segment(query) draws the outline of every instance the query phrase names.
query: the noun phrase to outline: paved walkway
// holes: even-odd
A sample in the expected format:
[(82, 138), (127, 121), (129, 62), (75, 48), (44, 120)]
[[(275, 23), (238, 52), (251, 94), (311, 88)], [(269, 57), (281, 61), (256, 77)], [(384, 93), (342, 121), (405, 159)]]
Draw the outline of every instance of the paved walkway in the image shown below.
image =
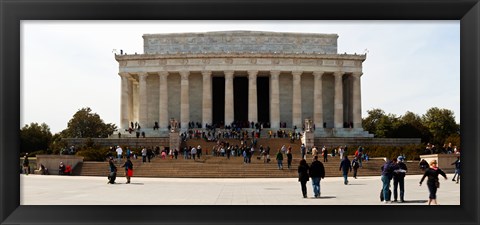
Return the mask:
[[(349, 185), (344, 185), (341, 177), (327, 178), (321, 181), (321, 198), (317, 199), (313, 198), (311, 180), (307, 184), (308, 198), (302, 198), (300, 183), (294, 178), (270, 178), (228, 179), (150, 178), (132, 177), (132, 184), (125, 184), (125, 177), (117, 177), (116, 184), (107, 184), (107, 178), (103, 177), (39, 175), (20, 175), (20, 186), (21, 190), (20, 201), (22, 205), (120, 205), (126, 202), (133, 205), (377, 205), (382, 204), (379, 199), (381, 184), (380, 176), (370, 177), (349, 178)], [(425, 205), (428, 198), (428, 190), (425, 179), (423, 186), (419, 187), (420, 175), (411, 175), (406, 177), (405, 186), (405, 203), (391, 203), (386, 205)], [(437, 194), (438, 203), (442, 205), (460, 205), (460, 184), (450, 181), (454, 174), (447, 174), (448, 180), (441, 179), (441, 186)]]

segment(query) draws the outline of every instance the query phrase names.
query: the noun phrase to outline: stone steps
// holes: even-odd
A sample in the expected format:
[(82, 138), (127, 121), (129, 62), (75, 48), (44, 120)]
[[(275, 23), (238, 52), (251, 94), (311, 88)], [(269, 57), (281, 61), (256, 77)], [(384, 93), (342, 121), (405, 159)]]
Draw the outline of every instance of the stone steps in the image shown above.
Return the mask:
[[(264, 163), (260, 160), (252, 159), (252, 163), (248, 164), (243, 164), (243, 159), (239, 157), (228, 160), (226, 158), (218, 159), (222, 157), (212, 157), (202, 161), (197, 161), (180, 159), (176, 160), (168, 159), (164, 160), (156, 158), (149, 163), (142, 163), (140, 159), (133, 160), (134, 168), (134, 176), (145, 177), (176, 177), (217, 178), (250, 178), (273, 177), (297, 177), (296, 169), (298, 165), (299, 158), (293, 160), (291, 170), (286, 169), (286, 162), (284, 162), (284, 170), (279, 170), (275, 161), (268, 163)], [(108, 173), (108, 162), (84, 162), (80, 169), (79, 175), (88, 176), (106, 176)], [(368, 162), (364, 162), (364, 167), (359, 169), (358, 176), (375, 176), (380, 175), (380, 168), (383, 164), (383, 160), (372, 160)], [(327, 177), (337, 177), (343, 175), (338, 170), (339, 164), (339, 160), (330, 160), (329, 162), (323, 163), (325, 167)], [(422, 172), (417, 168), (418, 162), (410, 162), (406, 164), (409, 169), (409, 174), (421, 174)], [(117, 165), (119, 171), (118, 176), (123, 176), (123, 171), (120, 164)]]

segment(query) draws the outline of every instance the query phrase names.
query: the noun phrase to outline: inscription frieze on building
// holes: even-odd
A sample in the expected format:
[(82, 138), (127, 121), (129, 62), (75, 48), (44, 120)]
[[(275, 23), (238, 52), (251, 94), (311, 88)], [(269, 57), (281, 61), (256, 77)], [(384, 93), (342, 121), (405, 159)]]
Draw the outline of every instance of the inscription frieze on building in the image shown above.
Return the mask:
[(177, 34), (146, 34), (143, 36), (144, 40), (144, 52), (147, 54), (157, 54), (184, 53), (188, 52), (195, 53), (206, 53), (211, 52), (215, 53), (226, 52), (239, 52), (260, 53), (273, 52), (294, 53), (298, 52), (311, 53), (315, 53), (337, 54), (337, 44), (338, 34), (303, 34), (291, 33), (269, 32), (241, 31), (229, 31), (227, 32), (187, 33)]

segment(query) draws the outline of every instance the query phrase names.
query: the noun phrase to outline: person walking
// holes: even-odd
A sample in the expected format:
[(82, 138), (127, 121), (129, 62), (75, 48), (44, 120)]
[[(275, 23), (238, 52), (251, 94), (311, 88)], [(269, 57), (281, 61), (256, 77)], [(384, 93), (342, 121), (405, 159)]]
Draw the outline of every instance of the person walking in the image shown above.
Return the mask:
[(348, 178), (348, 172), (350, 171), (351, 173), (352, 169), (352, 168), (350, 160), (349, 160), (347, 155), (344, 155), (344, 157), (340, 164), (339, 171), (341, 170), (343, 172), (344, 182), (345, 185), (348, 185), (348, 181), (347, 176)]
[(126, 184), (130, 184), (131, 178), (133, 175), (133, 164), (130, 159), (129, 156), (126, 161), (122, 167), (126, 168), (125, 169), (125, 173), (126, 179), (127, 180)]
[(278, 150), (278, 152), (276, 156), (276, 158), (278, 166), (279, 169), (283, 169), (283, 155), (281, 151), (282, 150)]
[(307, 191), (306, 184), (308, 180), (309, 182), (309, 177), (308, 170), (309, 172), (309, 167), (305, 159), (301, 159), (298, 168), (298, 180), (301, 184), (301, 188), (303, 196), (303, 198), (307, 198)]
[(404, 191), (405, 193), (404, 184), (404, 179), (407, 171), (407, 167), (405, 163), (404, 162), (404, 157), (400, 155), (397, 159), (397, 163), (394, 167), (393, 181), (394, 185), (394, 192), (393, 190), (394, 196), (394, 200), (396, 203), (397, 199), (397, 187), (399, 187), (400, 191), (400, 202), (404, 202)]
[(312, 151), (311, 149), (312, 159), (316, 156), (318, 156), (318, 150), (315, 145), (314, 147), (313, 145)]
[(302, 159), (306, 159), (306, 148), (304, 143), (302, 143), (301, 148), (301, 157)]
[(382, 171), (381, 176), (382, 186), (383, 202), (386, 203), (390, 202), (391, 198), (390, 193), (389, 195), (390, 182), (393, 177), (394, 166), (396, 162), (396, 158), (395, 158), (391, 160), (389, 160), (387, 159), (383, 166), (381, 168)]
[(29, 161), (28, 154), (27, 152), (24, 157), (22, 165), (23, 165), (23, 171), (25, 175), (28, 175), (30, 171)]
[(328, 157), (327, 159), (328, 155), (328, 151), (326, 147), (324, 145), (322, 148), (322, 152), (323, 160), (324, 162), (328, 162)]
[(421, 186), (426, 176), (427, 178), (428, 176), (427, 182), (427, 186), (429, 190), (429, 196), (428, 205), (431, 205), (433, 202), (436, 206), (438, 204), (436, 198), (437, 189), (440, 187), (439, 178), (438, 180), (438, 175), (442, 175), (447, 181), (447, 177), (445, 173), (437, 166), (437, 162), (436, 160), (432, 160), (429, 164), (431, 166), (427, 169), (426, 169), (424, 174), (420, 181), (419, 185)]
[[(457, 185), (459, 183), (460, 177), (460, 156), (457, 156), (457, 160), (450, 165), (455, 165), (455, 173), (453, 178), (452, 181), (456, 181)], [(457, 177), (457, 180), (454, 179)], [(458, 178), (457, 176), (458, 174)]]
[(320, 183), (321, 179), (324, 179), (325, 175), (325, 169), (323, 164), (319, 161), (318, 160), (318, 156), (317, 156), (315, 157), (314, 157), (313, 161), (310, 166), (309, 173), (309, 175), (312, 179), (312, 186), (315, 198), (319, 198), (321, 193), (320, 190)]
[(110, 158), (109, 161), (109, 170), (110, 172), (108, 176), (108, 180), (107, 184), (115, 184), (116, 175), (117, 171), (117, 167), (115, 165), (113, 161), (113, 158)]
[(147, 155), (147, 151), (146, 147), (143, 147), (141, 151), (142, 157), (142, 162), (145, 163), (146, 163)]
[(359, 163), (357, 157), (355, 157), (352, 161), (353, 175), (354, 179), (357, 179), (357, 172), (359, 167)]
[(290, 147), (287, 151), (287, 166), (289, 170), (291, 167), (291, 165), (293, 157), (291, 151)]

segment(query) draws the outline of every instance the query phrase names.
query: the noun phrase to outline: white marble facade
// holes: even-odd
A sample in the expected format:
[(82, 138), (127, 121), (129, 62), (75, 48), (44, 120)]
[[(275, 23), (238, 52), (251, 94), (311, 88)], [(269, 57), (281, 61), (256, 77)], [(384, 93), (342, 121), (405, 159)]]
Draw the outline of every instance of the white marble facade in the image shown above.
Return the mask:
[[(142, 127), (152, 127), (156, 120), (162, 130), (167, 128), (170, 118), (175, 118), (180, 123), (183, 130), (190, 121), (200, 122), (204, 125), (212, 123), (213, 106), (212, 101), (213, 77), (225, 77), (225, 124), (231, 123), (235, 115), (233, 86), (235, 77), (246, 77), (248, 81), (248, 120), (257, 122), (260, 108), (257, 101), (257, 89), (269, 88), (269, 113), (271, 128), (278, 128), (281, 121), (286, 123), (288, 127), (296, 126), (301, 128), (304, 119), (312, 119), (317, 129), (326, 125), (326, 129), (343, 129), (344, 123), (353, 124), (354, 129), (361, 130), (361, 88), (362, 64), (367, 55), (337, 53), (337, 34), (318, 34), (236, 31), (221, 32), (162, 34), (144, 34), (144, 54), (126, 54), (114, 55), (119, 64), (119, 74), (121, 78), (121, 105), (120, 126), (123, 130), (129, 127), (130, 122), (139, 122)], [(268, 77), (269, 87), (257, 86), (257, 77)]]

